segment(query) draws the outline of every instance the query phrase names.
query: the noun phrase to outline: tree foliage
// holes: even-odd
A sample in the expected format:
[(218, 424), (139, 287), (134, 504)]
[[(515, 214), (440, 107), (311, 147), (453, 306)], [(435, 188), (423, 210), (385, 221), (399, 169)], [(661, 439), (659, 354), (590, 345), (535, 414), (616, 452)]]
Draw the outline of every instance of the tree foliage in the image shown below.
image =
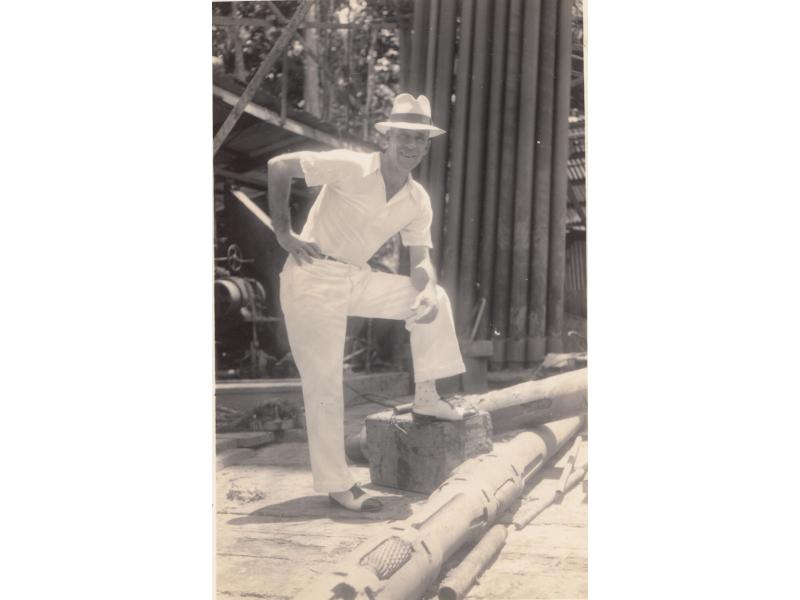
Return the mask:
[[(333, 98), (329, 99), (328, 120), (341, 130), (356, 134), (362, 131), (366, 108), (370, 40), (374, 29), (373, 93), (369, 116), (373, 121), (389, 113), (393, 99), (398, 90), (400, 76), (398, 31), (394, 24), (403, 18), (409, 18), (413, 12), (413, 0), (316, 0), (321, 20), (356, 24), (352, 29), (324, 29), (318, 31), (321, 58), (335, 78)], [(231, 26), (217, 25), (212, 26), (212, 55), (222, 60), (224, 71), (234, 75), (236, 63), (234, 35), (238, 35), (243, 53), (246, 80), (250, 79), (282, 32), (282, 25), (264, 1), (231, 3), (217, 1), (211, 5), (214, 16), (236, 16), (263, 19), (264, 25), (245, 24), (239, 27), (238, 33)], [(263, 89), (276, 97), (280, 96), (283, 76), (287, 78), (289, 106), (300, 110), (304, 108), (303, 74), (305, 53), (302, 42), (294, 38), (288, 49), (288, 71), (283, 75), (280, 61), (264, 82)], [(275, 3), (287, 18), (291, 18), (299, 3), (295, 0)], [(346, 60), (349, 35), (350, 61)], [(326, 76), (321, 69), (320, 80), (325, 81)]]

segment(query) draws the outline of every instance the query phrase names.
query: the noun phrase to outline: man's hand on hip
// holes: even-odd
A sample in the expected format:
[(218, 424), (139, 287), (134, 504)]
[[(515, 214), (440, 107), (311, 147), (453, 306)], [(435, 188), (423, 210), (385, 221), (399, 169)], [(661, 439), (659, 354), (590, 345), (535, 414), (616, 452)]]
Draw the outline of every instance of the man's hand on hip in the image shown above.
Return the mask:
[(279, 245), (292, 255), (299, 266), (304, 262), (311, 263), (313, 258), (323, 258), (323, 255), (318, 245), (313, 242), (307, 242), (302, 239), (292, 231), (275, 234)]
[(416, 323), (423, 324), (431, 323), (436, 317), (438, 313), (438, 301), (436, 288), (434, 284), (429, 284), (417, 295), (411, 309), (414, 313)]

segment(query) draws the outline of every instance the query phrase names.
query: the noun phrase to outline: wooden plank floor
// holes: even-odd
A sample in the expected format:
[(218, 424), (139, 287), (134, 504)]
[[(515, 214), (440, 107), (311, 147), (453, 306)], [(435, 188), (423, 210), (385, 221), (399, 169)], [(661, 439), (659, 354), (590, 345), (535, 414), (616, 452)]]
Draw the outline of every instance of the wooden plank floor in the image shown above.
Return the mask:
[[(404, 520), (420, 509), (427, 496), (366, 485), (385, 495), (385, 510), (379, 513), (356, 514), (330, 505), (326, 496), (313, 492), (306, 442), (301, 431), (287, 433), (283, 440), (255, 451), (240, 463), (216, 472), (216, 582), (218, 599), (251, 598), (270, 600), (288, 600), (363, 541), (379, 532), (390, 522)], [(560, 505), (551, 507), (519, 533), (511, 529), (503, 551), (467, 596), (468, 600), (570, 599), (587, 597), (587, 521), (586, 486), (586, 481), (567, 495)], [(563, 453), (551, 467), (543, 469), (523, 504), (550, 491), (556, 482), (566, 458)], [(357, 431), (365, 416), (382, 409), (374, 404), (363, 404), (346, 408), (346, 432)], [(362, 484), (370, 482), (367, 466), (354, 465), (351, 469)], [(408, 402), (410, 398), (398, 398), (397, 403)], [(426, 598), (436, 597), (432, 589)]]

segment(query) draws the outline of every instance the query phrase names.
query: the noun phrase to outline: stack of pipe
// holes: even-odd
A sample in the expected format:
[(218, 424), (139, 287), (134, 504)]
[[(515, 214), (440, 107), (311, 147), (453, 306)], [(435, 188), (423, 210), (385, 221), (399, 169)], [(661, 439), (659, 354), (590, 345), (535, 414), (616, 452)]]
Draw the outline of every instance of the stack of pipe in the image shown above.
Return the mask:
[(485, 318), (478, 326), (478, 338), (495, 340), (492, 368), (520, 367), (541, 361), (548, 352), (563, 352), (566, 212), (571, 58), (571, 1), (565, 0), (415, 0), (411, 77), (412, 93), (426, 93), (432, 101), (433, 120), (449, 133), (435, 140), (418, 176), (430, 194), (434, 212), (432, 230), (434, 259), (440, 270), (440, 279), (452, 300), (459, 330), (472, 331), (476, 305), (486, 302)]
[(382, 533), (366, 541), (294, 598), (297, 600), (340, 599), (355, 600), (396, 599), (413, 600), (421, 597), (438, 576), (444, 562), (466, 543), (480, 538), (515, 501), (531, 478), (583, 425), (583, 417), (572, 417), (522, 433), (506, 444), (498, 444), (493, 452), (466, 461), (430, 496), (420, 513), (402, 522), (394, 522)]
[[(588, 409), (588, 368), (582, 368), (542, 379), (530, 381), (488, 392), (464, 397), (463, 402), (489, 414), (492, 422), (492, 432), (497, 433), (534, 426), (574, 416), (585, 415)], [(362, 427), (360, 431), (347, 437), (345, 443), (347, 456), (357, 462), (367, 461), (369, 449), (366, 436), (366, 428)], [(409, 404), (395, 407), (396, 413), (409, 412), (413, 406)]]

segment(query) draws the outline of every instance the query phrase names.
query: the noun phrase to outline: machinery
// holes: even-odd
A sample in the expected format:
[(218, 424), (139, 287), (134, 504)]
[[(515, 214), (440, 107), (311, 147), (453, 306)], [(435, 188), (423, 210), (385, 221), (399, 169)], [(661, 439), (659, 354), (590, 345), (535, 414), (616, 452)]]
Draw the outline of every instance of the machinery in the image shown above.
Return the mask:
[(237, 377), (258, 377), (266, 375), (277, 360), (262, 348), (261, 335), (269, 335), (269, 326), (273, 326), (281, 320), (267, 314), (267, 296), (263, 285), (257, 279), (242, 275), (242, 266), (254, 261), (244, 258), (240, 247), (236, 244), (229, 244), (224, 256), (215, 258), (216, 263), (214, 288), (217, 371), (219, 375)]

